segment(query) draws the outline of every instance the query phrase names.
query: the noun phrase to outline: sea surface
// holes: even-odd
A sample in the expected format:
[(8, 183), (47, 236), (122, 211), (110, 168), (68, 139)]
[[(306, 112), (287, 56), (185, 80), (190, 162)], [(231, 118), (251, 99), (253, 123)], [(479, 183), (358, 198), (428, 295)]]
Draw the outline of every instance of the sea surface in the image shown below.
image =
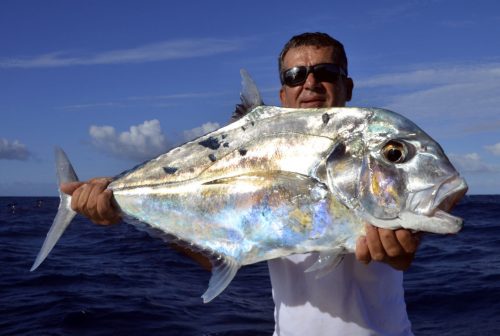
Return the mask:
[[(168, 248), (163, 241), (125, 224), (103, 227), (92, 224), (82, 217), (77, 217), (48, 258), (36, 272), (29, 272), (57, 209), (59, 198), (14, 198), (2, 197), (0, 201), (0, 335), (271, 335), (273, 330), (273, 305), (266, 263), (243, 267), (226, 291), (209, 304), (203, 304), (199, 296), (205, 291), (210, 275), (189, 259)], [(415, 261), (405, 275), (406, 300), (415, 335), (500, 335), (500, 196), (466, 196), (453, 212), (466, 220), (464, 229), (456, 236), (425, 235)]]

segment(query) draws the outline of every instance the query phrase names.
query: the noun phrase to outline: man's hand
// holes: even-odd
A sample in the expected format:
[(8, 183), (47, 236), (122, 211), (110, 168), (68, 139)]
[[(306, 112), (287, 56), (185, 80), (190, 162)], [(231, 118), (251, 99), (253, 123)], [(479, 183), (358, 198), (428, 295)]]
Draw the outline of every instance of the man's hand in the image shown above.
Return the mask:
[(107, 190), (106, 188), (112, 180), (109, 178), (95, 178), (85, 182), (76, 182), (64, 183), (59, 186), (62, 192), (72, 196), (71, 203), (71, 208), (75, 211), (87, 217), (96, 224), (101, 224), (105, 225), (118, 223), (121, 219), (120, 214), (113, 202), (113, 195), (111, 190)]
[(413, 260), (420, 241), (420, 234), (415, 234), (405, 229), (392, 230), (379, 228), (366, 224), (366, 237), (361, 237), (357, 242), (355, 254), (357, 259), (362, 262), (367, 264), (372, 260), (384, 262), (397, 270), (407, 270)]

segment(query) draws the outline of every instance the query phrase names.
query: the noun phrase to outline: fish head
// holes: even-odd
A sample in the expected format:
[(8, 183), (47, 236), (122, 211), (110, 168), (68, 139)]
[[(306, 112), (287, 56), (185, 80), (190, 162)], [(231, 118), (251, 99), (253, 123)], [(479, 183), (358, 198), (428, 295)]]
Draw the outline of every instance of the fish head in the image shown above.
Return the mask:
[(467, 191), (467, 184), (452, 165), (439, 144), (412, 122), (403, 116), (387, 110), (377, 109), (366, 109), (364, 116), (360, 116), (356, 130), (339, 136), (340, 140), (327, 160), (327, 173), (329, 186), (347, 206), (353, 208), (367, 221), (378, 227), (394, 229), (400, 228), (437, 233), (457, 233), (462, 227), (462, 220), (448, 213)]

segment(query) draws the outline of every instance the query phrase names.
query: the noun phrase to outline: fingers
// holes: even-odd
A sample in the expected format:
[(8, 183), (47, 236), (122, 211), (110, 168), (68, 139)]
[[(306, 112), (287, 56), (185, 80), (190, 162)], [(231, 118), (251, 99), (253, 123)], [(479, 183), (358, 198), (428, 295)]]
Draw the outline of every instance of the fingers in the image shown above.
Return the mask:
[[(86, 212), (87, 216), (97, 223), (102, 223), (104, 219), (98, 208), (98, 201), (102, 198), (99, 196), (103, 193), (107, 186), (107, 182), (95, 182), (90, 184), (91, 187), (89, 193), (87, 200), (86, 208)], [(103, 205), (101, 205), (102, 210)]]
[(367, 264), (372, 260), (371, 257), (369, 249), (366, 241), (366, 237), (362, 236), (364, 237), (360, 237), (357, 241), (355, 253), (356, 259), (361, 262), (365, 264)]
[(71, 195), (72, 195), (74, 191), (84, 184), (83, 182), (69, 182), (67, 183), (62, 183), (60, 186), (61, 193), (62, 192), (66, 194)]
[(73, 210), (77, 212), (86, 216), (87, 216), (85, 205), (87, 201), (88, 195), (90, 190), (88, 189), (90, 188), (88, 184), (84, 183), (83, 185), (74, 191), (71, 200), (71, 206)]
[(394, 268), (400, 270), (405, 270), (410, 266), (418, 247), (420, 238), (420, 234), (415, 234), (410, 231), (405, 229), (393, 230), (377, 228), (367, 223), (366, 228), (366, 237), (361, 237), (358, 241), (356, 247), (356, 258), (360, 261), (366, 264), (373, 260), (387, 263)]
[(421, 233), (412, 233), (408, 230), (406, 230), (400, 229), (402, 230), (397, 230), (396, 229), (395, 234), (399, 243), (404, 251), (409, 254), (415, 254), (419, 245)]
[(97, 178), (82, 184), (74, 191), (72, 195), (71, 206), (73, 210), (87, 217), (95, 223), (100, 224), (111, 224), (119, 222), (120, 218), (120, 214), (116, 207), (113, 204), (113, 200), (112, 191), (106, 189), (111, 179)]
[(396, 232), (392, 230), (379, 228), (378, 232), (382, 246), (386, 256), (393, 258), (405, 253), (405, 251), (398, 240), (397, 235), (396, 237)]
[(379, 261), (383, 261), (385, 256), (385, 252), (384, 247), (379, 236), (377, 228), (371, 225), (366, 225), (366, 238), (368, 247), (372, 260)]
[(101, 224), (115, 224), (119, 222), (121, 218), (117, 209), (114, 205), (113, 194), (111, 190), (105, 190), (98, 196), (97, 205), (97, 211), (102, 219)]

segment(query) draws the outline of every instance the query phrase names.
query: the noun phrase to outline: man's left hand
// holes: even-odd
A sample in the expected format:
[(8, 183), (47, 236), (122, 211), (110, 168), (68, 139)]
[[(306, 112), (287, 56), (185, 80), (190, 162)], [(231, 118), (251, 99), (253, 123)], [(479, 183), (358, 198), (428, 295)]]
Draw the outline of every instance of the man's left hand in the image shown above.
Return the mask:
[(404, 229), (392, 230), (374, 227), (374, 225), (366, 224), (366, 236), (360, 238), (357, 242), (355, 254), (358, 260), (366, 264), (373, 260), (386, 263), (395, 269), (404, 271), (409, 268), (413, 260), (419, 244), (420, 238), (420, 234)]

